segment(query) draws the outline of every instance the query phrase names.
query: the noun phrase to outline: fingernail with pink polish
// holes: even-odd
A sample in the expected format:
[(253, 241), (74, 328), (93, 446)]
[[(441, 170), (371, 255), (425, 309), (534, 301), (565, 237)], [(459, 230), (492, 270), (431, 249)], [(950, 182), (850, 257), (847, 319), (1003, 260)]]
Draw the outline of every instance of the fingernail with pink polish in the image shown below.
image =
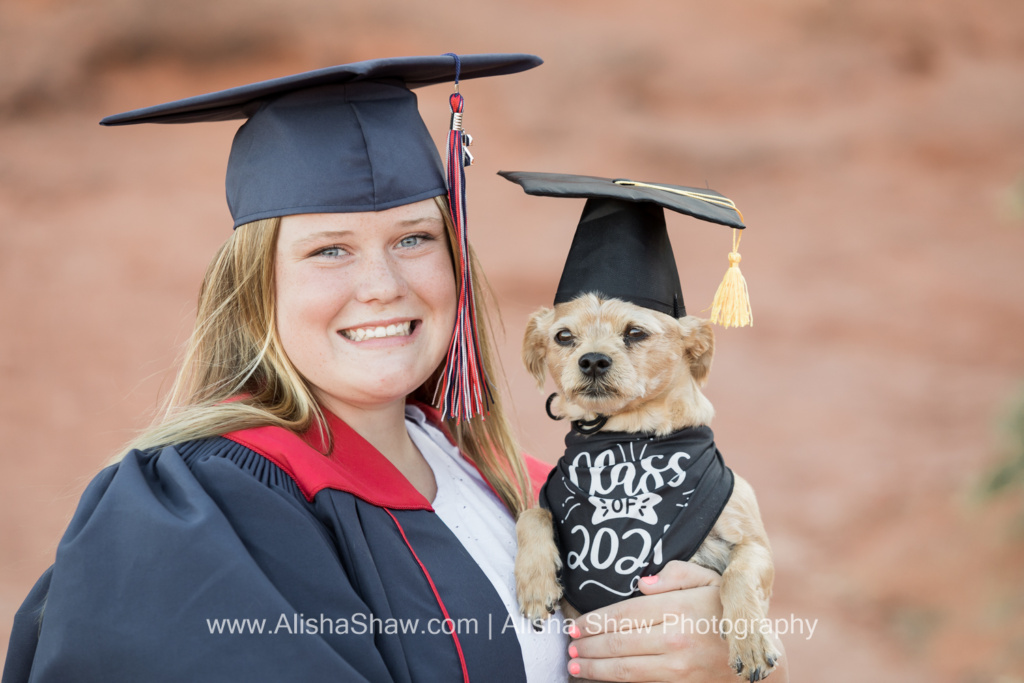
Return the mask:
[(658, 580), (658, 575), (654, 575), (650, 576), (645, 576), (640, 578), (645, 584), (650, 585), (655, 584)]
[(578, 651), (575, 645), (570, 645), (568, 651), (571, 658), (577, 658), (578, 656)]
[(575, 638), (580, 638), (580, 630), (575, 624), (571, 624), (569, 629), (569, 633), (570, 637)]
[(574, 661), (569, 663), (568, 668), (569, 673), (574, 676), (578, 675), (581, 669), (579, 663)]

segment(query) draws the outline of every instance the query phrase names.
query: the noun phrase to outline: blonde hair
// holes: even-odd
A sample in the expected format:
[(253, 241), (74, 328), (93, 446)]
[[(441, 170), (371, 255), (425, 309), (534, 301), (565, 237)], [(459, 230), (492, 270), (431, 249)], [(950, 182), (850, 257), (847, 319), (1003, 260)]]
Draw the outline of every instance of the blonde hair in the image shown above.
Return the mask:
[[(287, 358), (276, 329), (274, 276), (276, 245), (281, 219), (269, 218), (239, 226), (220, 249), (207, 270), (199, 296), (195, 328), (187, 344), (178, 375), (155, 422), (129, 444), (129, 448), (148, 449), (270, 424), (302, 435), (316, 427), (332, 442), (324, 415), (308, 382)], [(499, 376), (497, 359), (491, 344), (491, 327), (487, 312), (493, 298), (470, 247), (470, 257), (479, 325), (478, 335), (485, 369), (492, 383), (493, 402), (488, 415), (459, 423), (449, 419), (445, 424), (460, 450), (476, 465), (514, 516), (530, 505), (532, 490), (520, 452), (505, 414), (495, 381)], [(411, 397), (425, 403), (432, 402), (441, 366)], [(454, 247), (457, 242), (444, 197), (435, 198), (447, 227), (453, 264), (458, 262)], [(459, 267), (454, 268), (456, 279), (460, 279)]]

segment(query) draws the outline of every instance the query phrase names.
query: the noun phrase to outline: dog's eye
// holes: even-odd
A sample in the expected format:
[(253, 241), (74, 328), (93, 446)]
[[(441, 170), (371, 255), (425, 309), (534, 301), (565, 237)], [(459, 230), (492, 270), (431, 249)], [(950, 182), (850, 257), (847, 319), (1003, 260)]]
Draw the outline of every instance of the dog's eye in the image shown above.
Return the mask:
[(625, 341), (628, 343), (641, 341), (649, 337), (649, 334), (641, 328), (637, 327), (631, 327), (626, 332), (624, 336)]
[(564, 346), (567, 346), (572, 344), (574, 340), (572, 333), (566, 329), (562, 329), (557, 332), (554, 337), (556, 342), (557, 343)]

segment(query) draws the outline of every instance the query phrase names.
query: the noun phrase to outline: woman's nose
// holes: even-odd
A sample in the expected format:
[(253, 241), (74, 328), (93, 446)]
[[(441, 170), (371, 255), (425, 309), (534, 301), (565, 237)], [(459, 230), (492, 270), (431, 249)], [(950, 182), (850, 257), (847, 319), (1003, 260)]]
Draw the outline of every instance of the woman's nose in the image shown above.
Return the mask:
[(408, 290), (407, 284), (402, 274), (398, 263), (388, 253), (364, 254), (363, 266), (358, 274), (359, 281), (356, 291), (356, 298), (361, 302), (366, 303), (376, 301), (385, 303), (404, 296)]

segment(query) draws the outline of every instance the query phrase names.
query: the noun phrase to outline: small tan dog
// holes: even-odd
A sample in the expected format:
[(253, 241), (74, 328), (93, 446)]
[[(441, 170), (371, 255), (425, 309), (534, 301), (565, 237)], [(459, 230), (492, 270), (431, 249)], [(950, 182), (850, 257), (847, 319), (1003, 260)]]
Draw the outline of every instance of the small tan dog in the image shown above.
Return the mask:
[[(574, 421), (577, 431), (607, 437), (609, 433), (645, 434), (656, 445), (654, 438), (677, 433), (706, 433), (715, 411), (700, 389), (707, 381), (714, 350), (714, 335), (708, 321), (689, 316), (678, 318), (620, 300), (585, 294), (573, 300), (536, 311), (528, 323), (523, 346), (523, 362), (542, 388), (546, 372), (552, 376), (558, 391), (547, 403), (550, 415)], [(696, 552), (690, 557), (659, 556), (663, 549), (656, 533), (635, 557), (622, 557), (627, 535), (649, 533), (635, 530), (616, 536), (614, 546), (620, 552), (614, 570), (633, 570), (633, 584), (619, 592), (594, 580), (584, 581), (619, 594), (608, 603), (630, 596), (640, 575), (654, 574), (670, 559), (688, 560), (720, 573), (724, 622), (748, 625), (765, 623), (774, 574), (770, 548), (751, 485), (736, 475), (721, 497), (724, 506), (710, 530), (696, 530)], [(521, 513), (517, 523), (519, 550), (514, 569), (522, 612), (536, 624), (553, 612), (564, 593), (558, 575), (564, 563), (583, 573), (608, 565), (611, 533), (575, 528), (558, 532), (563, 519), (553, 519), (550, 509), (534, 508)], [(686, 479), (680, 467), (692, 458), (685, 452), (669, 461), (665, 455), (645, 456), (643, 451), (628, 456), (616, 482), (635, 486), (626, 512), (592, 494), (594, 520), (654, 515), (651, 501), (662, 501), (665, 485), (676, 486)], [(769, 675), (780, 656), (771, 639), (758, 628), (731, 628), (728, 634), (730, 665), (752, 682)], [(587, 547), (574, 554), (558, 547), (571, 533), (586, 534)], [(581, 455), (568, 464), (568, 453), (558, 465), (576, 482)], [(657, 493), (637, 489), (633, 476), (664, 485)], [(676, 504), (676, 523), (684, 527), (688, 522), (685, 502)], [(586, 453), (587, 463), (610, 464), (607, 451), (603, 462), (595, 453)], [(579, 612), (563, 599), (562, 606), (567, 618), (578, 618)], [(678, 531), (672, 524), (664, 524), (663, 538)], [(597, 478), (612, 469), (596, 467)], [(606, 491), (592, 481), (590, 491)], [(584, 446), (590, 437), (575, 436)], [(722, 461), (709, 441), (713, 456)]]

